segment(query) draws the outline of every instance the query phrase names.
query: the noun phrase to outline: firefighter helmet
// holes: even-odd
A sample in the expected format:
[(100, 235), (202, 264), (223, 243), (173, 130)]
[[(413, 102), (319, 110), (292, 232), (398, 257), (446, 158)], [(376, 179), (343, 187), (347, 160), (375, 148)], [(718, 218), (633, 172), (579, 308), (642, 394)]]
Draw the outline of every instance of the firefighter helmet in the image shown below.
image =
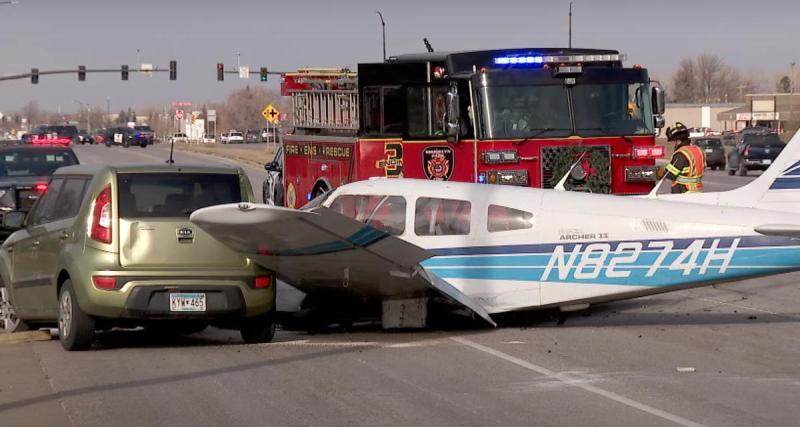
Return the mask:
[(670, 128), (670, 127), (667, 128), (666, 133), (668, 141), (688, 141), (689, 137), (689, 130), (684, 124), (680, 122), (676, 122), (675, 126)]

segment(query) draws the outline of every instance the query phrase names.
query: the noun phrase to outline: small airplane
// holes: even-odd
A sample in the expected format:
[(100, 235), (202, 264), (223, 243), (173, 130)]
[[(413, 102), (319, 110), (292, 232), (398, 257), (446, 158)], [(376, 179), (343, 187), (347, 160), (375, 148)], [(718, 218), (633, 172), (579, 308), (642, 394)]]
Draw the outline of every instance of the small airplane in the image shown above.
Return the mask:
[(330, 296), (349, 295), (382, 302), (382, 319), (384, 328), (425, 326), (427, 299), (446, 300), (493, 324), (492, 313), (557, 307), (566, 312), (585, 309), (593, 304), (800, 270), (800, 133), (794, 137), (769, 169), (749, 184), (735, 190), (716, 193), (627, 197), (494, 185), (402, 179), (374, 179), (345, 185), (300, 210), (248, 203), (214, 206), (194, 211), (190, 221), (224, 243), (275, 272), (280, 279), (310, 295)]

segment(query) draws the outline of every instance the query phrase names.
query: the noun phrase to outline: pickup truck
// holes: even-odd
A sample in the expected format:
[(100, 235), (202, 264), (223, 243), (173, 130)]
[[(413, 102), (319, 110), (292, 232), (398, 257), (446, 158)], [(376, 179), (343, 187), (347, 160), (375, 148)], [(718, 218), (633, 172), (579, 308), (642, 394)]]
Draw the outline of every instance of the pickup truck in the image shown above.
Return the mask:
[(741, 140), (734, 149), (729, 152), (727, 158), (727, 170), (729, 176), (738, 173), (739, 176), (746, 176), (749, 170), (766, 170), (773, 163), (785, 146), (776, 133), (765, 132), (763, 133), (748, 133), (743, 135)]

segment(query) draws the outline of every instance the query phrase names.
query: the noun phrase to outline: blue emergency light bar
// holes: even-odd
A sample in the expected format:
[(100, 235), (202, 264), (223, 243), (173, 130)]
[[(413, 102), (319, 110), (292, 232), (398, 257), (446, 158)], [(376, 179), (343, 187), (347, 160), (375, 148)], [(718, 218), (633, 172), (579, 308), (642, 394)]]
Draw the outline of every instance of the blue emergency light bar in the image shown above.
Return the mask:
[(625, 61), (627, 55), (621, 54), (588, 54), (586, 55), (547, 56), (513, 55), (507, 55), (494, 58), (494, 65), (527, 65), (558, 64), (577, 63), (600, 62)]

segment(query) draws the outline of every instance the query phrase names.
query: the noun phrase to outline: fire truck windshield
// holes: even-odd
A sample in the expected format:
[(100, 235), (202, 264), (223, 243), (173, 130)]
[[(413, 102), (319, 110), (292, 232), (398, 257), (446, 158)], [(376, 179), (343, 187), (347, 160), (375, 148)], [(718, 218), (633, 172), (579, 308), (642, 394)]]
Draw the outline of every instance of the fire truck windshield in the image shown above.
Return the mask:
[(573, 85), (565, 85), (563, 79), (556, 79), (544, 74), (519, 77), (506, 70), (506, 75), (496, 74), (476, 90), (475, 102), (478, 110), (479, 124), (482, 136), (487, 139), (556, 138), (574, 135), (585, 137), (641, 135), (655, 134), (648, 82), (637, 75), (628, 76), (613, 70), (602, 70), (580, 79)]
[(523, 85), (484, 87), (480, 89), (477, 101), (483, 111), (483, 128), (488, 137), (494, 139), (505, 139), (535, 137), (560, 137), (569, 136), (572, 132), (567, 92), (561, 83), (551, 85)]
[(637, 135), (653, 134), (652, 108), (649, 101), (648, 92), (648, 83), (604, 83), (602, 84), (580, 84), (572, 87), (572, 100), (574, 109), (576, 133), (580, 136)]

